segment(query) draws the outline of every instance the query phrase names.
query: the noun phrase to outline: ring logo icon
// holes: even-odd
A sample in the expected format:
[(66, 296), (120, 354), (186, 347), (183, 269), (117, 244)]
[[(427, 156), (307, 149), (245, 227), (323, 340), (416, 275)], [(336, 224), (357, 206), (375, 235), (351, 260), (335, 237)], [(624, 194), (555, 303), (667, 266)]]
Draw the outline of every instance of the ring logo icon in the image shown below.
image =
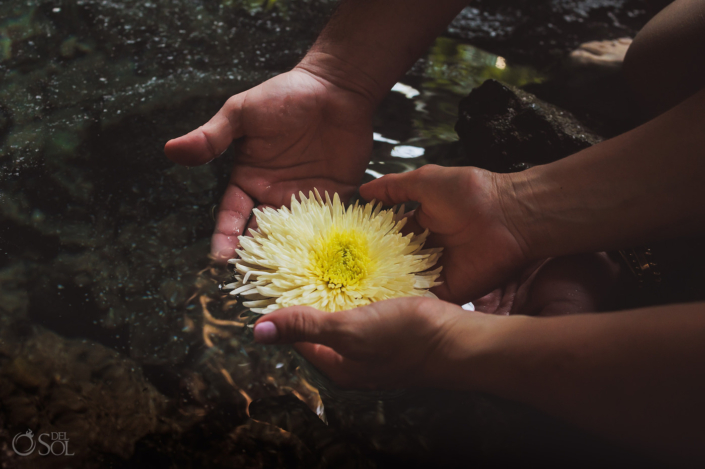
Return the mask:
[(34, 452), (38, 443), (43, 447), (38, 450), (39, 456), (46, 456), (50, 454), (56, 456), (72, 456), (76, 453), (69, 452), (69, 440), (65, 432), (40, 433), (35, 441), (33, 432), (29, 429), (24, 433), (20, 433), (15, 436), (12, 441), (12, 447), (15, 453), (21, 456), (28, 456)]
[[(33, 432), (28, 429), (26, 433), (22, 433), (15, 435), (12, 442), (12, 446), (15, 453), (21, 456), (27, 456), (33, 452), (36, 446), (36, 443), (33, 438)], [(29, 439), (29, 446), (27, 450), (26, 443), (20, 441), (24, 438)], [(21, 450), (24, 449), (24, 451)]]

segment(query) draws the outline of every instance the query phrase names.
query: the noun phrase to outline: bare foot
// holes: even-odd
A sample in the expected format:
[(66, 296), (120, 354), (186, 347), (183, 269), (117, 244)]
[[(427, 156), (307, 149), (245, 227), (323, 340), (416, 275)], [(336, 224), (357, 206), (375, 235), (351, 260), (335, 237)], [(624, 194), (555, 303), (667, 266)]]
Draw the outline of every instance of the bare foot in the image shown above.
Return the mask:
[(627, 51), (632, 42), (632, 38), (622, 38), (614, 40), (594, 41), (585, 43), (581, 45), (569, 55), (569, 61), (570, 65), (578, 67), (591, 67), (620, 68), (623, 62)]

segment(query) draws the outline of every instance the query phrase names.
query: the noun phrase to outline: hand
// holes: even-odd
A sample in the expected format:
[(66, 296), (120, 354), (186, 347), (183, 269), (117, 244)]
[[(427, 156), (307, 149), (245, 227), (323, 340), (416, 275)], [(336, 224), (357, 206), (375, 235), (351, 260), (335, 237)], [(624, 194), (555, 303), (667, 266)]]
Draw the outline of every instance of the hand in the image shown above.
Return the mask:
[(237, 140), (236, 159), (229, 185), (219, 206), (211, 250), (214, 257), (221, 260), (233, 257), (239, 235), (243, 234), (255, 202), (276, 207), (290, 204), (291, 196), (301, 191), (307, 193), (315, 187), (320, 191), (338, 192), (344, 200), (353, 193), (362, 178), (372, 146), (371, 117), (375, 106), (372, 99), (363, 92), (338, 80), (329, 81), (312, 71), (298, 67), (293, 70), (273, 78), (249, 90), (231, 97), (217, 114), (206, 124), (184, 136), (167, 142), (165, 149), (166, 156), (178, 163), (191, 166), (207, 163), (224, 152), (233, 140)]
[(485, 296), (473, 301), (476, 310), (485, 313), (501, 315), (519, 314), (533, 316), (552, 316), (610, 310), (614, 305), (614, 297), (619, 288), (624, 287), (628, 279), (619, 262), (613, 260), (605, 253), (589, 253), (545, 260), (534, 263), (525, 269), (517, 276)]
[(391, 388), (422, 386), (484, 390), (491, 389), (485, 381), (491, 376), (463, 374), (462, 369), (479, 365), (474, 360), (501, 335), (501, 328), (510, 325), (504, 318), (495, 315), (558, 315), (602, 310), (609, 306), (606, 302), (617, 283), (619, 267), (602, 252), (543, 261), (530, 266), (519, 277), (475, 302), (478, 312), (465, 311), (458, 306), (430, 298), (400, 298), (383, 301), (352, 310), (333, 313), (321, 312), (309, 307), (289, 307), (265, 315), (256, 322), (254, 332), (256, 341), (269, 344), (293, 343), (303, 356), (340, 386), (368, 388)]
[[(472, 317), (476, 320), (470, 325), (479, 330), (488, 322), (505, 318), (466, 311), (459, 307), (439, 300), (426, 298), (397, 298), (346, 311), (327, 313), (300, 306), (285, 308), (266, 315), (258, 320), (254, 329), (255, 340), (262, 343), (295, 343), (299, 352), (317, 368), (341, 386), (360, 388), (391, 388), (438, 385), (438, 378), (448, 364), (448, 346), (455, 340), (454, 336), (461, 330), (468, 334), (468, 329), (455, 327), (462, 318)], [(473, 342), (472, 334), (466, 336), (466, 341)]]
[(388, 175), (362, 186), (359, 191), (364, 198), (380, 200), (389, 205), (413, 201), (421, 202), (414, 213), (412, 222), (431, 232), (428, 242), (428, 247), (444, 247), (444, 253), (440, 260), (443, 270), (440, 277), (444, 283), (433, 290), (439, 298), (458, 304), (463, 304), (485, 294), (519, 273), (531, 260), (524, 253), (526, 248), (512, 230), (512, 226), (504, 214), (501, 199), (504, 181), (501, 175), (474, 168), (445, 168), (433, 165), (428, 165), (408, 173)]

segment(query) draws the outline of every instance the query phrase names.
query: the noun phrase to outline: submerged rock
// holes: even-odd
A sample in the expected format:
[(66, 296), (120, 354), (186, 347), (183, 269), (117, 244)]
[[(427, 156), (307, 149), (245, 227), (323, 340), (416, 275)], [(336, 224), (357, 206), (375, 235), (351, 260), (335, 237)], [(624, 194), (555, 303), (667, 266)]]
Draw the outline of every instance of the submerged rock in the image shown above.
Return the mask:
[[(0, 399), (7, 428), (13, 435), (31, 429), (37, 436), (43, 433), (64, 432), (68, 435), (70, 451), (74, 453), (72, 463), (82, 466), (100, 454), (109, 454), (125, 458), (132, 455), (135, 443), (144, 435), (160, 430), (158, 415), (164, 413), (167, 400), (148, 383), (135, 363), (112, 350), (84, 341), (64, 339), (54, 333), (38, 328), (21, 327), (3, 331), (0, 343)], [(21, 467), (57, 467), (52, 458), (42, 457), (36, 452), (24, 458), (14, 457)]]
[(587, 128), (570, 113), (540, 100), (531, 94), (494, 80), (487, 80), (460, 103), (458, 120), (456, 127), (464, 152), (456, 158), (438, 162), (447, 165), (476, 166), (497, 172), (506, 172), (524, 169), (532, 165), (548, 163), (577, 152), (601, 141), (600, 137)]

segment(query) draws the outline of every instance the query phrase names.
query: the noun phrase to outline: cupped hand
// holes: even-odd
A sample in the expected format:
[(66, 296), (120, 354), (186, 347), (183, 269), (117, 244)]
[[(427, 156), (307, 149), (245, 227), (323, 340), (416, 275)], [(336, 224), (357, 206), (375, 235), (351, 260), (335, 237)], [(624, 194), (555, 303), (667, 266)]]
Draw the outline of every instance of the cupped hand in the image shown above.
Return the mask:
[(388, 175), (364, 185), (360, 189), (361, 195), (368, 200), (377, 199), (389, 205), (415, 201), (421, 204), (414, 212), (412, 224), (431, 231), (427, 246), (445, 248), (439, 263), (444, 267), (441, 276), (442, 284), (433, 290), (439, 298), (458, 304), (462, 304), (486, 294), (516, 275), (530, 263), (521, 239), (513, 232), (511, 223), (504, 214), (501, 197), (509, 192), (503, 186), (501, 175), (470, 167), (446, 168), (433, 165), (428, 165), (407, 173)]
[(485, 390), (483, 372), (464, 374), (463, 370), (477, 370), (475, 358), (492, 348), (504, 327), (512, 327), (505, 315), (535, 315), (540, 316), (585, 313), (604, 310), (612, 306), (609, 301), (619, 284), (620, 267), (602, 252), (540, 261), (526, 268), (519, 276), (475, 302), (477, 312), (465, 311), (460, 307), (440, 300), (427, 298), (397, 298), (346, 311), (329, 313), (302, 306), (285, 308), (261, 317), (255, 324), (254, 333), (256, 341), (267, 344), (293, 343), (303, 356), (340, 386), (358, 388), (438, 387), (454, 389)]
[(254, 336), (258, 342), (272, 344), (296, 343), (298, 351), (317, 368), (342, 387), (365, 388), (393, 388), (434, 385), (444, 366), (448, 364), (448, 348), (461, 328), (455, 326), (466, 316), (475, 316), (478, 323), (473, 327), (482, 328), (486, 322), (504, 318), (465, 311), (458, 306), (434, 299), (417, 297), (391, 299), (351, 310), (332, 313), (321, 312), (309, 307), (298, 306), (281, 309), (260, 318), (255, 325)]
[(371, 116), (374, 110), (373, 100), (357, 90), (335, 84), (305, 69), (296, 69), (275, 77), (249, 90), (233, 96), (209, 122), (186, 135), (167, 142), (165, 149), (166, 156), (178, 163), (191, 166), (207, 163), (224, 152), (233, 140), (237, 140), (235, 163), (230, 181), (218, 209), (216, 226), (210, 251), (217, 260), (231, 258), (238, 244), (237, 237), (243, 234), (255, 203), (279, 207), (290, 203), (291, 195), (316, 189), (320, 191), (339, 192), (343, 199), (352, 194), (362, 178), (372, 146)]

